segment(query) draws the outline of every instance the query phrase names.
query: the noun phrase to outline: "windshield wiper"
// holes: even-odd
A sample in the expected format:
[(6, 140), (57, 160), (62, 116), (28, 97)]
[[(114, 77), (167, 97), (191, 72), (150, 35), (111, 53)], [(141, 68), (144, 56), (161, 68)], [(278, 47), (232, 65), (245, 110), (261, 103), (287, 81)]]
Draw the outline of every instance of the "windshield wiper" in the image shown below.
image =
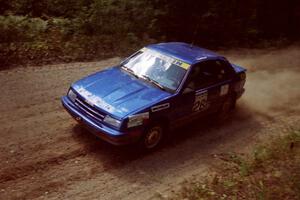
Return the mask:
[(130, 68), (126, 67), (125, 65), (121, 65), (121, 68), (128, 72), (137, 78), (139, 78), (138, 75), (136, 75), (134, 71)]
[(158, 87), (163, 90), (166, 90), (160, 83), (152, 79), (148, 76), (146, 75), (142, 75), (142, 79), (143, 78), (150, 82)]
[(145, 79), (151, 83), (155, 85), (161, 89), (164, 90), (166, 90), (160, 83), (152, 79), (148, 76), (146, 75), (142, 75), (141, 77), (140, 77), (136, 74), (135, 73), (132, 69), (125, 66), (126, 65), (121, 65), (121, 68), (128, 72), (137, 78), (139, 78), (143, 77), (141, 78)]

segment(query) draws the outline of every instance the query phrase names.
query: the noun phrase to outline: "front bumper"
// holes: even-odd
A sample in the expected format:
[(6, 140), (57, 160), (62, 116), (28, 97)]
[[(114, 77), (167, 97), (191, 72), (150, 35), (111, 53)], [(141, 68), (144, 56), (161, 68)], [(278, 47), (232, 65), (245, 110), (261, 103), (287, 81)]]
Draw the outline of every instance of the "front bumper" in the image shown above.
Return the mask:
[(87, 129), (95, 135), (105, 141), (110, 143), (114, 145), (123, 145), (137, 142), (142, 134), (142, 130), (138, 129), (133, 130), (128, 132), (121, 132), (117, 130), (111, 128), (94, 119), (87, 114), (79, 108), (71, 101), (69, 99), (67, 96), (62, 96), (61, 101), (63, 106), (77, 122), (84, 124)]

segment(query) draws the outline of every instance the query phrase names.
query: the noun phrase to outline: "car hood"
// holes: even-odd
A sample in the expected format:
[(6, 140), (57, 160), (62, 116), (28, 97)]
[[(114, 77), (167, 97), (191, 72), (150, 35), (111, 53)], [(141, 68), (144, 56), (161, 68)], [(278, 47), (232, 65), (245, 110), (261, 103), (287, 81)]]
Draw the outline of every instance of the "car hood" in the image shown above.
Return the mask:
[(129, 114), (133, 112), (155, 103), (171, 95), (171, 94), (160, 89), (135, 77), (124, 72), (118, 67), (114, 67), (109, 69), (93, 74), (78, 81), (73, 84), (72, 87), (75, 91), (78, 94), (91, 105), (95, 107), (96, 109), (103, 110), (109, 113), (118, 118), (123, 118)]

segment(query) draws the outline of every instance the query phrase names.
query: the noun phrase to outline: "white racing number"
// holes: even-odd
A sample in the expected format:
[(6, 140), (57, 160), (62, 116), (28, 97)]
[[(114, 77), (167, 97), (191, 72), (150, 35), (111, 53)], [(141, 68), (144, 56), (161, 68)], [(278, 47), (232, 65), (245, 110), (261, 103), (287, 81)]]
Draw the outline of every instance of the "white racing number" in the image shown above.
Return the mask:
[(206, 110), (209, 106), (208, 98), (208, 94), (206, 90), (205, 92), (197, 93), (196, 94), (194, 103), (193, 107), (193, 111), (196, 112)]

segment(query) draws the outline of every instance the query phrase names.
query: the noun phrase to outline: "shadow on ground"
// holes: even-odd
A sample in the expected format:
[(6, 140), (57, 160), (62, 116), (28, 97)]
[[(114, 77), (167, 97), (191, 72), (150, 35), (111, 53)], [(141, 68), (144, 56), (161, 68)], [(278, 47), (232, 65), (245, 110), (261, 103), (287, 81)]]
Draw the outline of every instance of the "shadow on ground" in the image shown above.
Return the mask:
[(145, 167), (147, 167), (147, 162), (152, 169), (155, 166), (159, 167), (162, 162), (170, 164), (168, 165), (170, 166), (164, 165), (165, 168), (174, 166), (190, 159), (194, 159), (195, 156), (206, 158), (219, 151), (235, 151), (234, 146), (238, 143), (242, 145), (252, 138), (254, 138), (256, 133), (260, 130), (261, 126), (259, 122), (255, 119), (255, 114), (250, 112), (246, 106), (242, 105), (235, 110), (229, 119), (221, 123), (216, 123), (213, 116), (196, 120), (170, 133), (171, 137), (169, 141), (157, 151), (145, 154), (138, 151), (135, 145), (119, 146), (113, 146), (103, 141), (92, 134), (80, 125), (76, 125), (73, 129), (73, 139), (76, 140), (83, 145), (88, 154), (92, 154), (95, 158), (103, 159), (103, 155), (109, 162), (106, 164), (113, 168), (121, 166), (124, 167), (134, 161), (143, 162)]

